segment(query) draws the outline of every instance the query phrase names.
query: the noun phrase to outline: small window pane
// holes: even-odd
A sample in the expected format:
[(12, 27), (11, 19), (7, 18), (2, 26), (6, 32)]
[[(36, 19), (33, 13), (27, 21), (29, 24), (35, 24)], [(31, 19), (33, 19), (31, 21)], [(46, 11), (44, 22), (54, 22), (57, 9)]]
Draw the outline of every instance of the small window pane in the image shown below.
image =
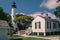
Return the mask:
[(39, 28), (40, 30), (41, 26), (41, 23), (40, 22), (36, 22), (35, 25), (35, 29)]
[(60, 23), (58, 23), (58, 27), (60, 28)]
[(53, 29), (56, 29), (57, 25), (57, 23), (53, 22)]
[(47, 21), (47, 29), (51, 29), (51, 22), (49, 21)]

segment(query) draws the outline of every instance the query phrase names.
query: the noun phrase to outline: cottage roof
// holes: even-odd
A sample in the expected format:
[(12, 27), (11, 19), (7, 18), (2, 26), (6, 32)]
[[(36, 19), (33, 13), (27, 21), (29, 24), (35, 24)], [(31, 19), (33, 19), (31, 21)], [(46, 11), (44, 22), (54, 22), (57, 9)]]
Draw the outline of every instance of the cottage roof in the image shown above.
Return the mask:
[(0, 27), (8, 28), (9, 25), (8, 24), (6, 21), (0, 20)]
[(40, 16), (38, 15), (40, 17), (44, 18), (46, 20), (58, 22), (60, 22), (59, 20), (55, 19), (54, 19), (47, 17)]

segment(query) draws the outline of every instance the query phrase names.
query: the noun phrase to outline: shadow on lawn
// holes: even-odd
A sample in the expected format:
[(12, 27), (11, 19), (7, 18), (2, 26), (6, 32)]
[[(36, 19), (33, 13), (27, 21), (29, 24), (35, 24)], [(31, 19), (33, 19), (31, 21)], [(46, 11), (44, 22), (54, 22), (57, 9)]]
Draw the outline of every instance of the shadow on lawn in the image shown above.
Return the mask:
[(21, 38), (15, 38), (13, 39), (9, 39), (12, 40), (24, 40)]

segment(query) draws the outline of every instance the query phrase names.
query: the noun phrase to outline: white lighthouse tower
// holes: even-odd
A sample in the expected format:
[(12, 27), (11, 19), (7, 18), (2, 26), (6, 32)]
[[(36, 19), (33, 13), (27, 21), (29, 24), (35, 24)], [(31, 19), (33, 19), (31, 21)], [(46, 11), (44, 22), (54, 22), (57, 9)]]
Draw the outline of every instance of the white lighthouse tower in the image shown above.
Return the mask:
[(12, 24), (14, 28), (15, 31), (17, 29), (17, 25), (14, 21), (14, 20), (16, 17), (16, 6), (15, 2), (13, 2), (12, 7), (12, 15), (11, 13)]

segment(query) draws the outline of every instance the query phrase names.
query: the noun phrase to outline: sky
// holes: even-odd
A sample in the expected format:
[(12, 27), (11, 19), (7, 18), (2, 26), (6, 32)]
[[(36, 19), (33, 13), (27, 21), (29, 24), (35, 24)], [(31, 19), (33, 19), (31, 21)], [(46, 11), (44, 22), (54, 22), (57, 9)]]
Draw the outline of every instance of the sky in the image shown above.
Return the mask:
[(10, 14), (11, 14), (12, 2), (15, 1), (17, 9), (16, 7), (16, 13), (23, 13), (28, 14), (32, 14), (36, 12), (41, 12), (42, 13), (46, 12), (53, 13), (55, 8), (60, 5), (60, 3), (55, 3), (58, 1), (56, 0), (0, 0), (0, 7), (3, 7), (5, 13), (6, 12)]

